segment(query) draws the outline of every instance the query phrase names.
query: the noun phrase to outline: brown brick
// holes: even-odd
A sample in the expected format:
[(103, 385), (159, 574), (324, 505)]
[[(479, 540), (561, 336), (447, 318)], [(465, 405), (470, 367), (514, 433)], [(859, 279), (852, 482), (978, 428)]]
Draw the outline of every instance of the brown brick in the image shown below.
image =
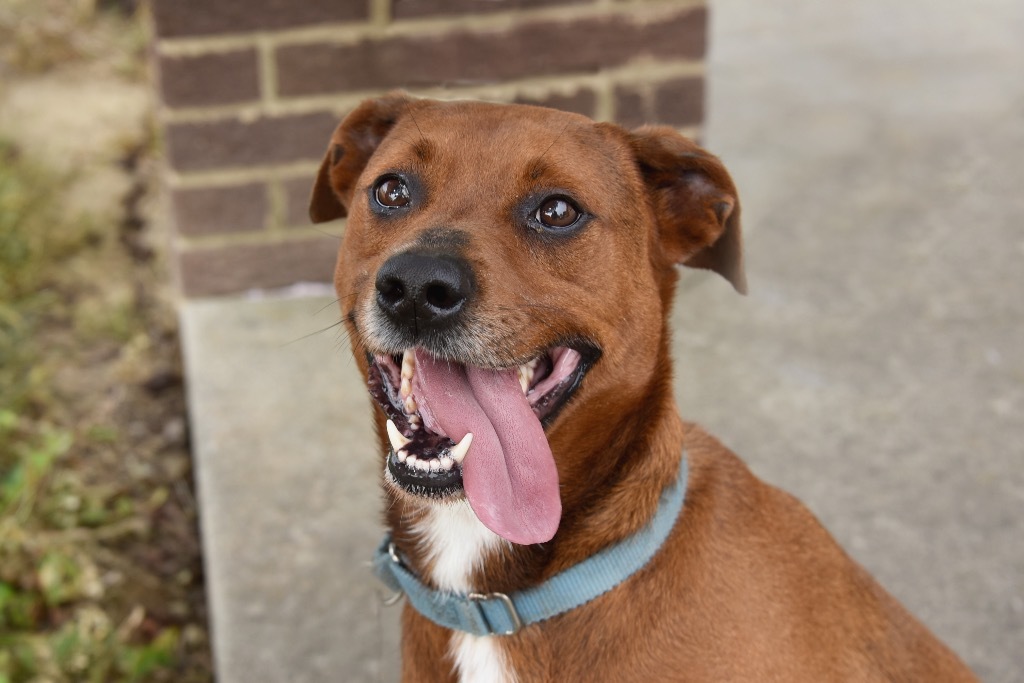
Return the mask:
[(256, 288), (272, 288), (285, 286), (300, 282), (331, 282), (339, 243), (337, 239), (324, 237), (297, 239), (283, 242), (233, 246), (185, 251), (179, 255), (179, 262), (182, 291), (187, 296), (204, 296), (230, 294)]
[(285, 197), (285, 221), (287, 226), (295, 227), (310, 226), (311, 222), (308, 212), (309, 202), (315, 174), (311, 174), (308, 178), (304, 177), (286, 180), (282, 183)]
[(177, 37), (270, 30), (325, 23), (365, 20), (369, 14), (369, 0), (152, 0), (151, 4), (158, 37)]
[(167, 152), (171, 165), (179, 171), (192, 171), (266, 164), (275, 164), (303, 160), (318, 160), (322, 157), (331, 133), (338, 122), (338, 117), (328, 112), (318, 112), (309, 114), (280, 117), (263, 117), (247, 123), (234, 118), (216, 121), (172, 124), (167, 127)]
[(704, 79), (698, 76), (675, 79), (658, 84), (654, 96), (654, 115), (657, 122), (679, 127), (702, 123), (704, 112)]
[(164, 56), (159, 60), (160, 76), (160, 87), (164, 102), (171, 107), (199, 106), (235, 103), (256, 100), (260, 95), (257, 54), (254, 48), (236, 51), (177, 57)]
[(277, 63), (280, 93), (287, 96), (306, 95), (352, 90), (376, 90), (400, 87), (490, 83), (531, 76), (567, 73), (593, 73), (643, 55), (665, 58), (701, 58), (705, 51), (706, 10), (702, 7), (681, 10), (663, 19), (644, 24), (622, 14), (564, 22), (540, 21), (517, 25), (507, 30), (469, 31), (462, 29), (434, 36), (400, 36), (366, 40), (349, 45), (321, 44), (286, 46), (277, 51)]
[(593, 0), (392, 0), (392, 17), (398, 19), (417, 18), (438, 15), (452, 15), (481, 14), (502, 11), (518, 10), (558, 5), (579, 4)]
[(569, 95), (553, 94), (540, 98), (530, 98), (518, 97), (514, 102), (546, 107), (582, 114), (591, 118), (595, 115), (597, 99), (594, 91), (588, 88), (582, 88)]
[(633, 86), (617, 85), (614, 90), (614, 117), (616, 122), (625, 127), (632, 128), (650, 122), (652, 112), (647, 98), (641, 89)]
[(265, 224), (268, 205), (265, 185), (261, 183), (252, 183), (243, 185), (175, 190), (171, 196), (178, 230), (181, 234), (190, 236), (252, 231), (262, 229)]

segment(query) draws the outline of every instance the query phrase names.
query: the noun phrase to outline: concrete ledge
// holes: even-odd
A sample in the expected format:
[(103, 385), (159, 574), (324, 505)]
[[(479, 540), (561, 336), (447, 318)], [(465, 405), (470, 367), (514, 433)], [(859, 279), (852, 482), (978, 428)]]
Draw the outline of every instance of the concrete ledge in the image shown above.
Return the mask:
[(306, 337), (338, 320), (337, 306), (328, 298), (249, 301), (230, 299), (186, 302), (181, 313), (189, 390), (189, 400), (218, 681), (225, 683), (319, 683), (332, 680), (377, 682), (397, 679), (397, 608), (385, 609), (380, 606), (380, 589), (367, 566), (382, 532), (377, 515), (381, 504), (368, 398), (338, 327)]

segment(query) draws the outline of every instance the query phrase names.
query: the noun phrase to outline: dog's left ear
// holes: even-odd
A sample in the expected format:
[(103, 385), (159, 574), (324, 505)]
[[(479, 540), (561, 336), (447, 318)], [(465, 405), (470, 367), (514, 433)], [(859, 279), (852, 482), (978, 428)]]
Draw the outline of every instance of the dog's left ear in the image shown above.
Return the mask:
[(313, 224), (346, 217), (355, 184), (372, 155), (400, 117), (416, 100), (400, 93), (393, 93), (381, 97), (364, 101), (341, 122), (334, 132), (314, 184), (309, 205), (309, 214)]
[(637, 161), (650, 195), (659, 231), (659, 242), (667, 258), (675, 263), (715, 271), (727, 279), (739, 293), (746, 294), (747, 288), (744, 266), (739, 202), (735, 186), (721, 161), (669, 127), (645, 126), (632, 132), (629, 137)]

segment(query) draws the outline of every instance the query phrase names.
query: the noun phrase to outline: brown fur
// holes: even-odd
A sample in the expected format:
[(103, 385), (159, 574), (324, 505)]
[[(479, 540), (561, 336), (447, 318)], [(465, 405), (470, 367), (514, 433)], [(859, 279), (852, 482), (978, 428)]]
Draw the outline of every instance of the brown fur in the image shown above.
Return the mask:
[[(520, 364), (562, 337), (580, 336), (598, 343), (602, 354), (571, 401), (547, 431), (561, 481), (563, 517), (552, 542), (503, 550), (490, 557), (473, 580), (477, 590), (509, 592), (534, 585), (637, 530), (652, 517), (661, 490), (673, 477), (684, 445), (691, 469), (685, 508), (668, 541), (648, 566), (615, 590), (575, 610), (500, 640), (519, 681), (957, 681), (975, 680), (963, 664), (842, 551), (810, 513), (795, 498), (757, 480), (735, 455), (697, 427), (680, 421), (672, 396), (667, 321), (679, 263), (717, 271), (744, 292), (739, 202), (731, 179), (719, 160), (668, 128), (646, 128), (632, 132), (577, 116), (534, 107), (432, 102), (391, 95), (364, 103), (334, 133), (313, 193), (310, 214), (316, 222), (349, 215), (335, 281), (358, 364), (366, 372), (363, 306), (373, 297), (375, 272), (389, 256), (440, 231), (459, 231), (459, 247), (478, 279), (473, 318), (492, 335), (491, 365)], [(406, 606), (403, 616), (403, 681), (454, 681), (452, 663), (446, 655), (451, 634)], [(595, 219), (572, 237), (551, 239), (531, 233), (513, 219), (519, 202), (539, 187), (571, 192)], [(418, 174), (427, 199), (415, 211), (384, 226), (367, 208), (368, 190), (381, 174), (398, 170)], [(413, 568), (426, 578), (430, 571), (407, 526), (431, 503), (388, 490), (387, 523)], [(384, 419), (375, 411), (376, 428), (385, 451)]]

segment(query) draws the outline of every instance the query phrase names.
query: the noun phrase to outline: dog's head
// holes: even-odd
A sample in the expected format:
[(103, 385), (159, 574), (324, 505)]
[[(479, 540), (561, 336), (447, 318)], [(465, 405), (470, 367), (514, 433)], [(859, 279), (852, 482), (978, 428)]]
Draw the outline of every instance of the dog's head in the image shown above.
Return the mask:
[(314, 223), (349, 216), (334, 280), (356, 355), (380, 411), (377, 431), (391, 443), (384, 473), (391, 494), (414, 506), (465, 495), (477, 516), (490, 529), (512, 542), (527, 544), (550, 540), (558, 528), (563, 503), (580, 501), (588, 484), (608, 468), (600, 451), (612, 443), (627, 443), (649, 415), (671, 405), (665, 322), (679, 264), (716, 270), (741, 291), (745, 290), (737, 193), (721, 162), (669, 128), (643, 128), (632, 132), (577, 115), (537, 107), (420, 100), (391, 95), (362, 103), (335, 130), (313, 191), (310, 212)]

